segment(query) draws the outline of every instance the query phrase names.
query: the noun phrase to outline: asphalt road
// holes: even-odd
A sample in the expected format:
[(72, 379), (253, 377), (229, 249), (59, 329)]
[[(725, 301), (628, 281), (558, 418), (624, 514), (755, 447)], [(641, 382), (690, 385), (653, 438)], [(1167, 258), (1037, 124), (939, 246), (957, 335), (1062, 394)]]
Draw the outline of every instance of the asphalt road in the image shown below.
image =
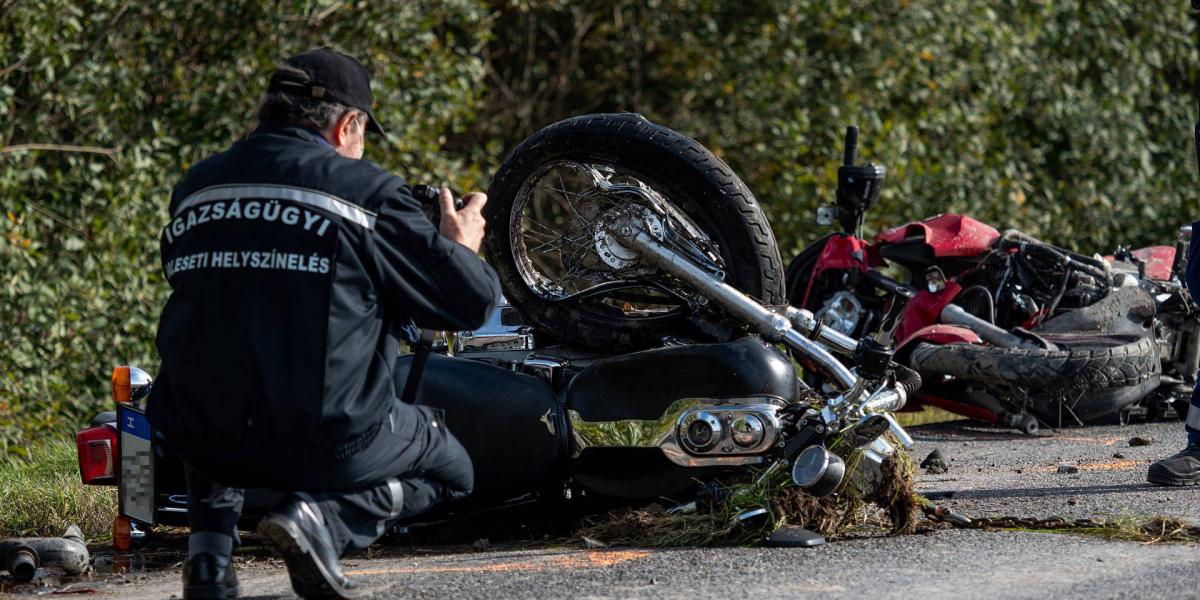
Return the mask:
[[(358, 576), (375, 597), (416, 598), (689, 598), (693, 597), (950, 598), (1200, 598), (1200, 547), (1195, 545), (1149, 544), (1112, 541), (1092, 536), (1047, 533), (938, 530), (922, 535), (844, 540), (811, 549), (732, 548), (659, 550), (627, 549), (585, 550), (574, 546), (501, 548), (391, 547), (346, 561), (347, 569)], [(948, 474), (920, 476), (919, 490), (945, 505), (975, 516), (1142, 517), (1152, 515), (1178, 516), (1200, 522), (1200, 488), (1157, 488), (1144, 483), (1146, 465), (1182, 446), (1182, 427), (1178, 422), (1078, 429), (1038, 438), (954, 424), (915, 428), (917, 459), (938, 447), (950, 463)], [(58, 591), (94, 591), (99, 597), (166, 598), (180, 595), (178, 568), (169, 568), (100, 577)], [(292, 598), (282, 562), (251, 555), (240, 566), (244, 598)], [(1134, 436), (1155, 438), (1152, 445), (1131, 448), (1127, 441)], [(1078, 467), (1078, 473), (1058, 473), (1059, 465)]]

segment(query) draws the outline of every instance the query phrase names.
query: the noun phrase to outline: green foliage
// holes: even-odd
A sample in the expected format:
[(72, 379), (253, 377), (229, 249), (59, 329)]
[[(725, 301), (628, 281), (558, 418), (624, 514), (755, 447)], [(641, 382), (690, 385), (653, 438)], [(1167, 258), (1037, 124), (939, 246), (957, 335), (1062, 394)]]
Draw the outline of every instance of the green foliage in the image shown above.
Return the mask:
[(829, 2), (821, 0), (660, 0), (641, 2), (556, 2), (500, 16), (496, 37), (518, 44), (502, 51), (488, 87), (494, 95), (484, 114), (514, 114), (513, 127), (491, 129), (509, 146), (547, 121), (590, 110), (634, 110), (697, 138), (725, 160), (743, 177), (766, 207), (786, 258), (819, 235), (811, 219), (816, 206), (831, 201), (844, 126), (858, 123), (864, 130), (862, 158), (889, 168), (879, 209), (869, 216), (868, 230), (942, 212), (966, 212), (1001, 227), (1017, 227), (1082, 251), (1110, 251), (1119, 243), (1171, 243), (1176, 227), (1195, 218), (1190, 199), (1198, 181), (1192, 143), (1198, 63), (1196, 28), (1185, 2), (1162, 2), (1154, 7), (1121, 1), (939, 1)]
[[(108, 373), (115, 364), (136, 363), (153, 373), (157, 362), (153, 346), (157, 315), (166, 293), (157, 258), (158, 235), (172, 187), (189, 164), (224, 147), (250, 129), (257, 100), (265, 92), (265, 76), (280, 58), (310, 47), (331, 44), (357, 56), (377, 70), (379, 117), (397, 142), (372, 151), (373, 158), (412, 176), (472, 173), (460, 159), (440, 150), (441, 137), (469, 123), (477, 101), (482, 62), (477, 56), (486, 33), (487, 13), (470, 0), (392, 3), (236, 2), (85, 2), (58, 0), (47, 2), (0, 2), (0, 163), (0, 278), (0, 317), (8, 342), (0, 352), (0, 449), (26, 455), (26, 433), (78, 425), (106, 403)], [(23, 145), (40, 143), (97, 148), (35, 149)]]
[(8, 341), (0, 351), (0, 453), (26, 454), (31, 432), (71, 429), (105, 404), (107, 375), (114, 364), (132, 362), (154, 371), (153, 331), (166, 290), (158, 268), (157, 237), (171, 188), (187, 166), (248, 132), (271, 65), (288, 54), (327, 43), (359, 57), (375, 70), (378, 113), (393, 141), (368, 147), (368, 157), (413, 180), (481, 188), (507, 150), (529, 133), (559, 118), (594, 111), (633, 110), (697, 138), (725, 159), (756, 190), (774, 225), (786, 258), (823, 232), (811, 224), (814, 207), (831, 199), (842, 131), (848, 123), (863, 126), (863, 158), (888, 166), (888, 181), (868, 229), (946, 211), (961, 211), (1087, 252), (1111, 250), (1117, 243), (1167, 243), (1178, 225), (1195, 217), (1187, 199), (1197, 183), (1191, 143), (1198, 61), (1196, 27), (1182, 0), (1152, 6), (1119, 0), (1057, 1), (888, 0), (874, 3), (806, 0), (506, 0), (420, 0), (402, 3), (319, 0), (185, 2), (181, 0), (0, 0), (0, 321)]

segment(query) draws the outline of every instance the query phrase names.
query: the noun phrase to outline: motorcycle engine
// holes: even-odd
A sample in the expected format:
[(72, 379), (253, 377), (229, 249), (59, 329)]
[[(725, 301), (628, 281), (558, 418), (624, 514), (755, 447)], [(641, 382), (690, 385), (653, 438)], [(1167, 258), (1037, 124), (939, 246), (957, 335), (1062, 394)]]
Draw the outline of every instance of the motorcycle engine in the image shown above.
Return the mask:
[(851, 292), (843, 290), (837, 292), (825, 302), (823, 306), (816, 312), (816, 318), (826, 325), (841, 333), (852, 336), (861, 321), (863, 310), (860, 300)]
[(713, 456), (755, 454), (770, 448), (777, 439), (781, 426), (776, 413), (778, 408), (771, 404), (753, 405), (713, 405), (696, 407), (686, 411), (677, 420), (675, 434), (679, 444), (687, 453), (697, 456)]

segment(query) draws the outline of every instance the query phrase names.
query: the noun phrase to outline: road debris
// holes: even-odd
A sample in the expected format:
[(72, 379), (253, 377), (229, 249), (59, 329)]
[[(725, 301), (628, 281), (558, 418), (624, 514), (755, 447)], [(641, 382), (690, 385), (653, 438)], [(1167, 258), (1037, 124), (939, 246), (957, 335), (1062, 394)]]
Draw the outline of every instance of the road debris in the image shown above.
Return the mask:
[(1130, 447), (1135, 447), (1152, 445), (1156, 440), (1152, 437), (1146, 437), (1136, 436), (1131, 438), (1130, 438), (1128, 443)]
[(1057, 473), (1062, 474), (1074, 474), (1079, 472), (1079, 468), (1076, 466), (1068, 464), (1060, 464), (1057, 469)]
[(948, 464), (938, 449), (934, 449), (920, 464), (921, 468), (925, 469), (927, 474), (944, 474), (948, 472), (949, 468)]

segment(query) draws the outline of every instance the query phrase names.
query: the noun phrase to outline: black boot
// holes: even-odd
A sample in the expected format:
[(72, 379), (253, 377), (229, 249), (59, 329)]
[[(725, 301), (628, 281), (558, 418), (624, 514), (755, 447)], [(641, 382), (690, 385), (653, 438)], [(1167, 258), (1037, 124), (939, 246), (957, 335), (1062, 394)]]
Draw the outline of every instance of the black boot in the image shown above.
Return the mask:
[(219, 556), (209, 553), (199, 553), (187, 560), (183, 566), (184, 600), (222, 600), (238, 597), (239, 587), (235, 568), (232, 564), (229, 557)]
[(293, 494), (277, 509), (262, 519), (257, 528), (257, 533), (278, 550), (286, 564), (294, 591), (305, 600), (355, 598), (362, 592), (357, 582), (345, 576), (340, 566), (338, 552), (317, 506), (302, 494)]
[(1155, 485), (1181, 486), (1200, 485), (1200, 444), (1190, 444), (1181, 452), (1153, 463), (1149, 468), (1147, 481)]

